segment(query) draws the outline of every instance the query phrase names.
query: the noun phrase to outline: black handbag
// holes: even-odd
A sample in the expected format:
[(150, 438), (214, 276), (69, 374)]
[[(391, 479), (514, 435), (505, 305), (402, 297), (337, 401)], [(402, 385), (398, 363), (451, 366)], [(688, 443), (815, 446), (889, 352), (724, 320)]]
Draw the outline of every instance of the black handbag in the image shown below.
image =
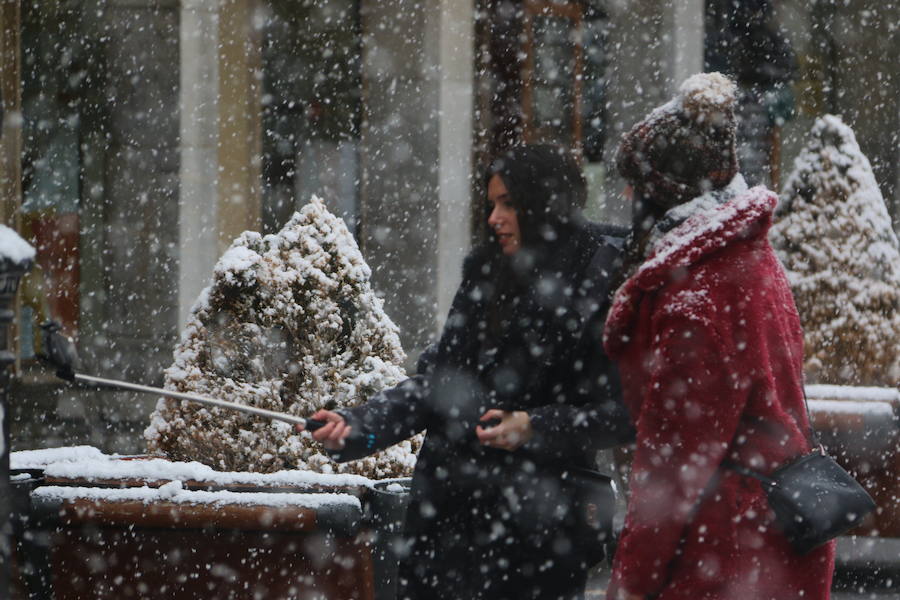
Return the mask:
[(572, 550), (588, 564), (592, 566), (605, 558), (613, 541), (613, 521), (616, 505), (616, 497), (611, 478), (597, 471), (579, 467), (570, 467), (560, 472), (550, 469), (518, 474), (513, 478), (514, 483), (516, 512), (515, 527), (523, 539), (536, 546), (541, 546), (565, 539), (571, 546)]
[(799, 554), (805, 554), (858, 525), (876, 506), (872, 498), (858, 482), (830, 456), (816, 440), (810, 417), (810, 431), (814, 450), (783, 465), (767, 476), (731, 461), (723, 461), (724, 467), (760, 481), (766, 493), (769, 504), (775, 515), (776, 523)]
[(588, 564), (592, 565), (598, 563), (608, 555), (613, 542), (613, 520), (616, 504), (616, 497), (611, 478), (599, 472), (584, 468), (572, 468), (563, 473), (562, 478), (571, 494), (571, 506), (575, 529), (575, 545)]

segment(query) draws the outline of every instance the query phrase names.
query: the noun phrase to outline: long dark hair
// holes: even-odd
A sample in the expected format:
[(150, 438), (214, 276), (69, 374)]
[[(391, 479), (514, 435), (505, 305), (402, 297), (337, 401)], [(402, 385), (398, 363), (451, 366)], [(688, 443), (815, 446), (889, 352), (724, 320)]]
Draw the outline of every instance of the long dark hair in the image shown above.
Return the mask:
[(559, 147), (548, 145), (516, 145), (495, 157), (485, 175), (485, 189), (489, 180), (496, 175), (502, 179), (515, 209), (521, 236), (521, 249), (511, 257), (504, 256), (494, 235), (486, 222), (491, 209), (490, 203), (486, 201), (483, 225), (487, 230), (487, 259), (484, 272), (491, 291), (487, 309), (489, 331), (497, 336), (505, 328), (504, 321), (517, 296), (525, 292), (536, 279), (538, 273), (549, 268), (565, 270), (571, 253), (559, 252), (559, 248), (570, 240), (574, 232), (584, 221), (582, 214), (587, 195), (586, 181), (579, 165), (571, 153)]
[(648, 200), (639, 188), (632, 188), (632, 225), (626, 237), (620, 267), (611, 279), (611, 283), (609, 288), (610, 300), (614, 296), (619, 287), (629, 278), (644, 261), (646, 249), (652, 228), (666, 211), (658, 204)]
[[(522, 241), (522, 247), (533, 249), (547, 242), (554, 242), (568, 229), (580, 222), (587, 195), (586, 181), (579, 165), (571, 153), (560, 147), (549, 145), (516, 145), (495, 157), (486, 173), (485, 184), (495, 175), (500, 175), (516, 210)], [(488, 215), (491, 209), (486, 203), (485, 208)], [(486, 216), (483, 225), (488, 228)], [(490, 231), (491, 241), (496, 241)]]

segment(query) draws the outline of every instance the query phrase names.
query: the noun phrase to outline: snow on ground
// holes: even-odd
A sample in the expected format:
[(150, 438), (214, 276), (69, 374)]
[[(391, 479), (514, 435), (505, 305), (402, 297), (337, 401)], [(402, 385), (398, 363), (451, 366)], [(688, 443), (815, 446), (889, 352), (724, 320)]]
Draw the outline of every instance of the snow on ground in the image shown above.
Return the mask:
[(835, 414), (839, 413), (848, 414), (864, 415), (889, 419), (893, 419), (895, 414), (893, 406), (889, 402), (869, 401), (845, 401), (823, 400), (808, 400), (810, 412), (821, 412)]
[(864, 415), (891, 420), (900, 412), (900, 390), (892, 388), (880, 387), (861, 387), (817, 384), (805, 386), (810, 412), (822, 412)]

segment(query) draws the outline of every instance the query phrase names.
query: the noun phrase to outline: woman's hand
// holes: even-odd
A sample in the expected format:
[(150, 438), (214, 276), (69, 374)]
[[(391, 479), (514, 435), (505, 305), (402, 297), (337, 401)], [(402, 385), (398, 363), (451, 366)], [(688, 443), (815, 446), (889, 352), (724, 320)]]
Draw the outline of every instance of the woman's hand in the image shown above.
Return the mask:
[(498, 425), (486, 429), (479, 424), (476, 428), (476, 434), (481, 444), (491, 447), (503, 449), (509, 451), (514, 451), (531, 439), (533, 435), (530, 415), (524, 411), (504, 411), (497, 409), (491, 409), (484, 413), (480, 420), (501, 419)]
[[(319, 410), (310, 418), (327, 423), (323, 427), (311, 433), (312, 437), (323, 444), (326, 449), (334, 451), (343, 449), (345, 441), (353, 429), (347, 424), (342, 416), (334, 412), (326, 410)], [(305, 427), (299, 424), (295, 425), (296, 431), (304, 431)]]

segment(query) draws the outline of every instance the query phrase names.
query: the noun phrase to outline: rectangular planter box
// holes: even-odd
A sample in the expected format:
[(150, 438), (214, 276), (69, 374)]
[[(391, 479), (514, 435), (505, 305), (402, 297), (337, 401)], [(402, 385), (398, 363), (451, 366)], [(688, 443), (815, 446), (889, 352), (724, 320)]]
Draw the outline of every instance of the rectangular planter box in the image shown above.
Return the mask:
[(14, 592), (22, 597), (65, 599), (174, 598), (283, 598), (337, 600), (371, 600), (377, 598), (372, 531), (363, 527), (361, 499), (375, 484), (364, 478), (288, 471), (269, 475), (213, 472), (195, 464), (102, 457), (47, 465), (42, 484), (31, 492), (29, 536), (43, 540), (37, 562), (43, 562), (43, 578), (20, 579)]
[[(77, 501), (62, 503), (58, 523), (50, 528), (49, 558), (53, 599), (188, 598), (305, 598), (370, 600), (373, 596), (371, 548), (361, 537), (336, 536), (318, 527), (315, 511), (275, 514), (263, 507), (243, 507), (236, 511), (200, 511), (165, 503), (149, 505)], [(267, 529), (261, 524), (274, 516)]]

